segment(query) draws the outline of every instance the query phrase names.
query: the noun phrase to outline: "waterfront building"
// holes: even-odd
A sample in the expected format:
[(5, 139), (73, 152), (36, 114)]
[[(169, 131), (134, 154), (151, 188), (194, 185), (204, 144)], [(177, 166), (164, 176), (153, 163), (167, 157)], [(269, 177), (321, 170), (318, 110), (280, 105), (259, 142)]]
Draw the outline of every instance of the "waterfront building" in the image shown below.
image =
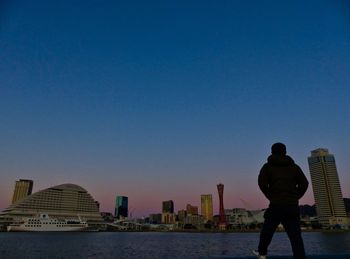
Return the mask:
[(121, 219), (129, 217), (128, 216), (128, 197), (124, 196), (116, 196), (115, 211), (115, 217), (117, 217), (117, 219)]
[(319, 221), (323, 228), (326, 228), (338, 225), (346, 227), (348, 223), (339, 179), (334, 155), (329, 153), (328, 149), (320, 148), (315, 150), (311, 151), (311, 155), (308, 159), (309, 168), (310, 172), (317, 213)]
[(162, 204), (162, 212), (165, 213), (174, 213), (174, 202), (171, 200), (167, 200), (169, 201), (163, 201)]
[(227, 224), (233, 227), (246, 227), (253, 224), (257, 225), (258, 224), (262, 224), (264, 221), (264, 214), (265, 210), (261, 210), (249, 211), (243, 208), (236, 208), (232, 209), (225, 209), (225, 217)]
[(228, 224), (234, 227), (236, 227), (244, 225), (248, 225), (252, 223), (253, 223), (254, 220), (253, 219), (249, 214), (247, 210), (243, 208), (236, 208), (232, 209), (225, 209), (225, 213), (226, 221)]
[(174, 202), (171, 200), (167, 200), (169, 201), (163, 201), (162, 203), (162, 207), (161, 222), (164, 224), (174, 224), (176, 220), (176, 217), (174, 213)]
[(201, 195), (201, 214), (207, 222), (208, 221), (212, 221), (213, 219), (213, 204), (212, 195), (210, 194), (205, 194)]
[(264, 216), (266, 209), (262, 209), (258, 210), (255, 210), (249, 211), (249, 213), (253, 219), (254, 221), (253, 223), (257, 224), (261, 224), (263, 223), (265, 219), (264, 220)]
[(0, 218), (10, 223), (16, 220), (19, 220), (23, 218), (29, 218), (34, 217), (39, 214), (47, 214), (52, 218), (64, 220), (75, 219), (79, 217), (85, 221), (90, 225), (101, 224), (102, 220), (99, 210), (92, 196), (83, 188), (77, 185), (71, 184), (62, 184), (45, 189), (34, 193), (16, 202), (0, 213)]
[(161, 219), (162, 224), (175, 224), (176, 218), (175, 214), (174, 213), (164, 212), (162, 214), (162, 221)]
[(161, 224), (162, 220), (162, 214), (158, 213), (159, 214), (150, 214), (149, 217), (149, 223), (152, 224)]
[(114, 221), (114, 217), (112, 213), (108, 212), (101, 212), (101, 216), (105, 222), (112, 222)]
[(198, 228), (200, 228), (205, 222), (205, 221), (202, 215), (198, 215), (197, 213), (197, 215), (193, 214), (194, 215), (187, 215), (184, 221), (184, 224), (187, 224), (195, 226)]
[(12, 204), (32, 194), (33, 184), (33, 180), (21, 179), (20, 180), (16, 181), (12, 199)]
[(184, 222), (185, 219), (187, 215), (187, 211), (182, 209), (183, 210), (179, 210), (178, 213), (178, 221), (180, 222)]
[(192, 206), (191, 204), (187, 204), (186, 208), (187, 214), (188, 215), (198, 215), (198, 207), (196, 206)]

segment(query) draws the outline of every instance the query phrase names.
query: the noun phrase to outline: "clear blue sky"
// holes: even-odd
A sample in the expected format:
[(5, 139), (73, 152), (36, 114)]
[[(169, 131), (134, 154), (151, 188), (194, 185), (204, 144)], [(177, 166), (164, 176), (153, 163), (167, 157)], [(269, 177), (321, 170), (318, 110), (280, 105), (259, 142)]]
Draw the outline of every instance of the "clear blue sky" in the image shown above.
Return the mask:
[[(301, 166), (310, 180), (306, 158), (312, 149), (320, 147), (329, 148), (336, 158), (344, 196), (350, 197), (349, 183), (350, 111), (350, 5), (343, 1), (143, 1), (18, 1), (2, 3), (0, 17), (0, 209), (8, 206), (14, 183), (19, 178), (34, 179), (34, 190), (67, 182), (80, 184), (101, 202), (102, 209), (112, 211), (114, 196), (118, 194), (128, 196), (137, 216), (160, 210), (162, 200), (174, 199), (176, 209), (182, 209), (188, 202), (199, 206), (199, 194), (212, 193), (217, 201), (216, 183), (225, 183), (225, 207), (243, 207), (242, 198), (250, 208), (264, 207), (267, 203), (257, 187), (256, 179), (259, 170), (269, 154), (271, 144), (280, 140), (287, 145), (289, 153)], [(302, 202), (313, 203), (312, 186)]]

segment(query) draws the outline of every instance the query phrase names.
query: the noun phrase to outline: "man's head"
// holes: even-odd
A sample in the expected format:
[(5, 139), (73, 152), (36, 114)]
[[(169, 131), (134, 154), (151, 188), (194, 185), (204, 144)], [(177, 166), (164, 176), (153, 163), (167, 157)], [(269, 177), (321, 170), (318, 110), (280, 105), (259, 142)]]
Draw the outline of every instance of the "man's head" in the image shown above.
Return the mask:
[(271, 153), (274, 155), (286, 155), (287, 151), (286, 153), (286, 146), (282, 143), (278, 143), (280, 142), (273, 144), (271, 148)]

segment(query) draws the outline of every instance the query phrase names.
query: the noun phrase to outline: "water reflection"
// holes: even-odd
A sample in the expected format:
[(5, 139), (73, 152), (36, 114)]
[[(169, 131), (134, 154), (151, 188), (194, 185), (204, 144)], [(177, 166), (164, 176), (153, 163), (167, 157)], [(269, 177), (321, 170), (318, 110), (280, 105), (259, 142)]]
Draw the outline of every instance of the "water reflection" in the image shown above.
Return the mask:
[[(199, 233), (109, 233), (0, 233), (0, 258), (224, 258), (234, 258), (251, 256), (251, 250), (256, 248), (259, 237), (259, 233), (229, 233), (225, 234)], [(346, 254), (350, 255), (350, 233), (304, 233), (303, 235), (307, 254), (319, 255), (322, 254)], [(276, 233), (270, 247), (270, 253), (273, 255), (291, 255), (291, 250), (289, 241), (285, 233)]]

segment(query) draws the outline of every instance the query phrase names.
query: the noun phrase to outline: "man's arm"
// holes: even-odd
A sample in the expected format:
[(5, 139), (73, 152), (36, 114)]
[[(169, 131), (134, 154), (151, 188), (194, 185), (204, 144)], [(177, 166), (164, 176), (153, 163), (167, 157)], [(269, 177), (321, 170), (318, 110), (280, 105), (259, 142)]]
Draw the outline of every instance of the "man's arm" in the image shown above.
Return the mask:
[(303, 172), (299, 166), (297, 166), (298, 170), (297, 177), (297, 187), (299, 199), (304, 195), (308, 187), (308, 181)]
[(267, 167), (265, 164), (261, 169), (259, 175), (258, 180), (258, 184), (260, 189), (266, 197), (268, 200), (270, 195), (269, 190), (269, 183)]

